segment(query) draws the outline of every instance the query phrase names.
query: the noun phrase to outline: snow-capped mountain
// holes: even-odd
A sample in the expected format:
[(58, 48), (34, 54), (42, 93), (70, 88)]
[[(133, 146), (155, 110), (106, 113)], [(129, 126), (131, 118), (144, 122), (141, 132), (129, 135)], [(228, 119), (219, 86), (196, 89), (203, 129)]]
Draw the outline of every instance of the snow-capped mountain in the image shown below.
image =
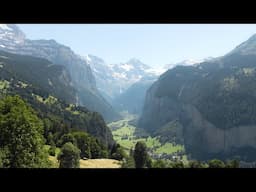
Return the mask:
[(143, 78), (148, 77), (153, 77), (157, 78), (162, 72), (154, 69), (147, 65), (143, 63), (139, 60), (134, 58), (126, 62), (117, 64), (108, 64), (102, 59), (92, 55), (86, 55), (84, 58), (91, 67), (96, 80), (97, 87), (106, 98), (110, 101), (121, 94), (133, 84), (139, 81)]
[(77, 100), (76, 103), (77, 104), (84, 106), (93, 111), (96, 111), (100, 113), (108, 120), (115, 119), (115, 116), (118, 116), (111, 106), (101, 95), (96, 86), (95, 78), (91, 70), (90, 66), (83, 58), (72, 51), (71, 48), (66, 46), (59, 43), (54, 40), (33, 40), (27, 39), (25, 35), (16, 25), (10, 24), (0, 24), (0, 50), (16, 54), (33, 56), (46, 59), (57, 65), (61, 65), (65, 67), (69, 73), (71, 77), (71, 83), (75, 88), (77, 90), (76, 95)]
[(186, 60), (184, 60), (180, 62), (167, 64), (163, 67), (166, 69), (170, 69), (175, 67), (176, 66), (181, 66), (179, 65), (186, 66), (192, 65), (197, 63), (201, 63), (203, 60), (188, 59)]
[(19, 29), (16, 25), (12, 24), (0, 24), (0, 41), (1, 39), (0, 47), (4, 48), (6, 47), (13, 48), (14, 50), (14, 46), (17, 44), (23, 44), (25, 40), (25, 34), (20, 30)]
[(204, 59), (187, 59), (180, 62), (168, 64), (164, 66), (164, 69), (168, 70), (169, 69), (174, 68), (176, 66), (188, 66), (197, 64), (207, 61), (209, 61), (215, 58), (212, 57), (208, 57)]
[(12, 24), (0, 24), (0, 49), (13, 53), (18, 54), (34, 56), (44, 58), (56, 64), (63, 65), (68, 69), (71, 75), (74, 84), (81, 84), (80, 82), (93, 89), (95, 86), (96, 88), (95, 80), (93, 76), (90, 68), (88, 64), (76, 54), (68, 47), (64, 45), (58, 43), (54, 40), (31, 40), (27, 39), (25, 35), (16, 25)]

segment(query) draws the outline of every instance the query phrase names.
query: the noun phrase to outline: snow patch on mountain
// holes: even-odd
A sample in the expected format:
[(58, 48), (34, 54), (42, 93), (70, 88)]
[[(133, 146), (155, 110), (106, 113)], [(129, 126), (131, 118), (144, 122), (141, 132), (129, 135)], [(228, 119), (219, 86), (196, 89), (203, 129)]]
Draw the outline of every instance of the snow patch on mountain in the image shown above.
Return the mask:
[(167, 70), (164, 68), (152, 68), (145, 70), (146, 72), (154, 75), (159, 76), (165, 72)]
[(122, 68), (127, 71), (131, 71), (129, 70), (134, 69), (134, 66), (128, 64), (124, 64), (120, 66)]
[(86, 54), (85, 60), (86, 58), (87, 63), (91, 63), (92, 60), (91, 59), (88, 54), (87, 56)]
[(125, 79), (126, 77), (127, 76), (123, 73), (121, 73), (113, 72), (113, 73), (112, 77), (117, 78)]
[(137, 82), (146, 77), (158, 77), (165, 70), (161, 69), (155, 69), (143, 63), (139, 59), (133, 58), (126, 62), (115, 64), (109, 64), (100, 58), (89, 54), (84, 56), (84, 58), (91, 67), (93, 73), (96, 79), (96, 85), (99, 90), (108, 98), (112, 99), (118, 96), (126, 90), (133, 84)]
[(215, 59), (212, 57), (206, 57), (208, 58), (200, 59), (187, 59), (180, 62), (168, 64), (164, 66), (164, 69), (168, 70), (169, 69), (173, 68), (177, 66), (187, 66), (196, 65), (203, 62), (209, 61)]
[(7, 30), (12, 31), (12, 28), (9, 28), (7, 24), (0, 24), (0, 28), (3, 30)]

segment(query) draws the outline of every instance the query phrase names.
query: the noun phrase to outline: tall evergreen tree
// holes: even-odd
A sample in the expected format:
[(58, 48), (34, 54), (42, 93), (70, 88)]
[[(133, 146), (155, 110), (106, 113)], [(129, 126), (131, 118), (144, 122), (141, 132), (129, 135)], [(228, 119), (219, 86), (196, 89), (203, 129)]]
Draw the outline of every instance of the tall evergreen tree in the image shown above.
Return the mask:
[(146, 142), (138, 141), (135, 146), (134, 155), (135, 167), (138, 168), (145, 168), (149, 158), (148, 155), (147, 151), (147, 147), (145, 143)]

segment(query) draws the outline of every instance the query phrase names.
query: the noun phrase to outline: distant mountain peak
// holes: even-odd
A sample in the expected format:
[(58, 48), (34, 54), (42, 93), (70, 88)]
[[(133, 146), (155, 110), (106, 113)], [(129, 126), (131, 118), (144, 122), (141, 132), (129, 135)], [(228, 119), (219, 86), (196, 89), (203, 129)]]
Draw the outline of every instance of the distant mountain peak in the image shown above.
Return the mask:
[(235, 47), (232, 51), (225, 55), (235, 54), (233, 53), (238, 53), (244, 55), (256, 54), (256, 34), (253, 35), (245, 41), (239, 45)]
[(126, 62), (122, 62), (115, 64), (108, 64), (103, 60), (95, 56), (89, 54), (84, 56), (84, 58), (91, 67), (94, 74), (96, 78), (96, 83), (98, 88), (107, 98), (112, 99), (119, 95), (123, 92), (130, 86), (134, 83), (144, 78), (149, 78), (157, 76), (158, 77), (161, 73), (158, 69), (154, 69), (140, 61), (139, 59), (135, 58), (130, 59)]
[(85, 54), (87, 55), (83, 56), (83, 58), (86, 62), (88, 64), (92, 66), (93, 65), (106, 65), (103, 59), (100, 58), (96, 56), (89, 54)]
[(0, 24), (0, 40), (7, 42), (11, 40), (12, 40), (12, 42), (16, 44), (20, 44), (24, 43), (24, 42), (26, 38), (25, 34), (19, 29), (19, 27), (14, 24)]
[(134, 65), (143, 65), (148, 67), (150, 66), (148, 66), (140, 60), (136, 58), (133, 58), (129, 59), (126, 63)]
[(8, 24), (0, 24), (0, 29), (5, 30), (13, 31), (11, 30), (13, 29), (9, 27)]
[(167, 63), (164, 67), (164, 69), (170, 69), (177, 66), (189, 66), (201, 63), (207, 61), (213, 60), (215, 58), (211, 57), (207, 57), (203, 59), (187, 59), (180, 62), (168, 64)]
[(247, 41), (256, 41), (256, 33), (252, 35)]
[(127, 63), (140, 63), (144, 64), (137, 58), (133, 58), (129, 59)]

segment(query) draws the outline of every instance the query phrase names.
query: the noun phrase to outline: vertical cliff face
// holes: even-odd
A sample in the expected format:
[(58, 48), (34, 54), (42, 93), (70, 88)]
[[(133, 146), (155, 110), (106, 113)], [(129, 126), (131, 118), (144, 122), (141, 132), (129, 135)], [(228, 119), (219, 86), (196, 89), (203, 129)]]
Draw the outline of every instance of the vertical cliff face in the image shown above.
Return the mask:
[(227, 158), (233, 156), (239, 156), (243, 159), (248, 160), (254, 160), (254, 154), (244, 156), (240, 154), (244, 151), (242, 150), (255, 149), (256, 145), (256, 125), (244, 125), (232, 127), (228, 129), (222, 129), (216, 126), (202, 117), (202, 114), (193, 106), (189, 106), (184, 106), (184, 111), (186, 111), (187, 121), (184, 127), (184, 137), (185, 141), (186, 149), (188, 153), (192, 154), (192, 157), (200, 159), (216, 158)]
[[(75, 103), (88, 107), (90, 110), (98, 112), (102, 114), (105, 119), (109, 121), (114, 120), (119, 117), (118, 113), (109, 105), (107, 101), (103, 99), (96, 87), (96, 82), (90, 67), (85, 59), (76, 54), (68, 47), (64, 45), (58, 43), (54, 40), (31, 40), (27, 39), (22, 31), (15, 25), (9, 25), (1, 24), (0, 29), (0, 50), (3, 50), (12, 53), (37, 57), (46, 59), (57, 65), (61, 65), (65, 67), (70, 75), (71, 79), (71, 83), (76, 90), (76, 99)], [(88, 95), (88, 99), (86, 98)]]
[(180, 112), (180, 105), (178, 101), (168, 96), (158, 97), (156, 93), (159, 85), (159, 82), (155, 82), (147, 92), (143, 109), (143, 113), (141, 117), (139, 122), (139, 126), (140, 126), (152, 132), (153, 132), (159, 128), (172, 120), (176, 119), (178, 116)]
[(178, 66), (168, 71), (160, 77), (158, 81), (153, 84), (147, 93), (142, 115), (139, 121), (139, 126), (150, 131), (151, 133), (155, 133), (170, 122), (177, 121), (182, 125), (184, 142), (186, 150), (192, 157), (200, 159), (217, 158), (228, 158), (238, 156), (246, 160), (255, 160), (256, 156), (252, 154), (256, 151), (256, 107), (255, 103), (256, 97), (256, 38), (252, 37), (247, 41), (225, 56), (218, 58), (192, 66)]

